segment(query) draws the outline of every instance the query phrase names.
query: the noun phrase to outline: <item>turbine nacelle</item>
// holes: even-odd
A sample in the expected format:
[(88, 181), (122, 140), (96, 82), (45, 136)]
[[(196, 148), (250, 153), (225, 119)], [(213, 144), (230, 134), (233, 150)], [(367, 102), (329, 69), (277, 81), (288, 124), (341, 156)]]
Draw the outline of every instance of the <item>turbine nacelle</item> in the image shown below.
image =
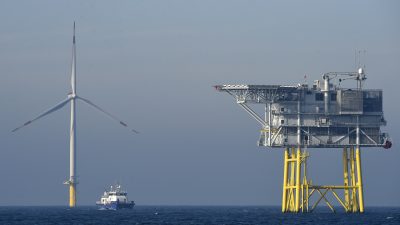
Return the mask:
[(73, 93), (70, 93), (67, 95), (69, 99), (74, 99), (78, 97), (77, 95)]

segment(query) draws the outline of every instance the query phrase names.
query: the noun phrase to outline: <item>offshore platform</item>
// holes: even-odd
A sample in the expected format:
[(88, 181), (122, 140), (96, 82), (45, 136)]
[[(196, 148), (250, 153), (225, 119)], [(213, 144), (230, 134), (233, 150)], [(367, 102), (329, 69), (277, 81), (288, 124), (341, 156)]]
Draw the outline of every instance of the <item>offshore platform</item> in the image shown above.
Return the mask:
[[(311, 88), (306, 84), (299, 84), (294, 86), (280, 85), (218, 85), (214, 87), (219, 91), (225, 92), (234, 97), (237, 104), (255, 119), (261, 126), (261, 132), (258, 145), (273, 148), (284, 148), (284, 154), (282, 212), (312, 212), (322, 200), (335, 213), (334, 207), (326, 194), (331, 193), (346, 212), (360, 213), (364, 212), (364, 201), (361, 156), (361, 147), (379, 147), (390, 148), (392, 144), (388, 134), (381, 132), (381, 126), (387, 125), (383, 113), (383, 99), (382, 90), (374, 89), (362, 89), (363, 83), (366, 79), (365, 70), (361, 68), (356, 72), (331, 72), (323, 74), (323, 81), (315, 80)], [(337, 185), (321, 185), (313, 184), (307, 176), (307, 159), (310, 155), (306, 148), (343, 148), (343, 184)], [(355, 80), (356, 84), (354, 88), (345, 88), (340, 86), (344, 80)], [(263, 113), (258, 113), (249, 104), (262, 104)], [(336, 80), (336, 85), (332, 82)]]

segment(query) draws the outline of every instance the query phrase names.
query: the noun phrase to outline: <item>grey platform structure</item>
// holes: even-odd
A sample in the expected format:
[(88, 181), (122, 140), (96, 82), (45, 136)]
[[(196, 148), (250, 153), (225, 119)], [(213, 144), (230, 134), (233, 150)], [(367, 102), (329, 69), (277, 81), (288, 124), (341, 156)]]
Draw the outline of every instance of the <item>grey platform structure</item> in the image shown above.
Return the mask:
[[(344, 189), (345, 200), (341, 200), (334, 190), (333, 194), (343, 206), (347, 212), (364, 212), (362, 191), (361, 158), (354, 155), (354, 147), (359, 157), (359, 148), (364, 147), (381, 147), (390, 148), (392, 144), (387, 133), (381, 132), (381, 126), (387, 125), (383, 113), (383, 95), (382, 90), (372, 89), (363, 89), (362, 85), (366, 78), (364, 71), (361, 67), (357, 72), (331, 72), (323, 74), (323, 81), (316, 80), (310, 88), (307, 84), (289, 85), (215, 85), (216, 90), (227, 93), (234, 97), (236, 103), (254, 118), (261, 126), (261, 132), (258, 145), (275, 148), (285, 148), (284, 177), (282, 212), (312, 211), (322, 198), (331, 206), (325, 195), (321, 191), (321, 186), (314, 186), (307, 182), (305, 169), (303, 176), (303, 181), (300, 181), (301, 175), (300, 167), (303, 163), (306, 169), (306, 158), (310, 155), (301, 148), (343, 148), (344, 177), (344, 186), (330, 186), (326, 191), (337, 189)], [(313, 208), (309, 211), (308, 204), (310, 193), (301, 193), (303, 201), (300, 202), (300, 189), (317, 188), (311, 194), (320, 191), (321, 197)], [(331, 84), (335, 78), (340, 83), (346, 80), (356, 80), (356, 88), (345, 88)], [(263, 108), (263, 115), (252, 108), (250, 104), (261, 104)], [(359, 165), (356, 176), (355, 170), (356, 164)], [(347, 147), (351, 151), (349, 160)], [(353, 193), (353, 199), (350, 195), (349, 191)], [(296, 154), (294, 148), (299, 148)]]

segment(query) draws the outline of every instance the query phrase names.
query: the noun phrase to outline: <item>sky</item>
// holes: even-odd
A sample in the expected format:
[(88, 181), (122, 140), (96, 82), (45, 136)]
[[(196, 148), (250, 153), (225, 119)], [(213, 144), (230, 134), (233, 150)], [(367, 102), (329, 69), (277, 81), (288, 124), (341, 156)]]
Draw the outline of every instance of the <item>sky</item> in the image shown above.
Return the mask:
[[(384, 112), (388, 125), (382, 129), (389, 133), (394, 143), (392, 149), (374, 148), (362, 149), (365, 206), (400, 206), (399, 187), (400, 154), (397, 143), (400, 139), (398, 97), (400, 50), (400, 3), (396, 1), (265, 1), (210, 0), (194, 1), (175, 0), (166, 1), (15, 1), (5, 0), (0, 8), (0, 149), (1, 205), (68, 205), (68, 189), (63, 183), (69, 175), (69, 105), (15, 133), (11, 130), (64, 99), (70, 91), (72, 25), (76, 20), (77, 58), (77, 94), (90, 100), (121, 118), (141, 133), (135, 135), (83, 103), (77, 103), (77, 135), (78, 205), (93, 205), (106, 187), (119, 181), (129, 193), (129, 197), (139, 205), (280, 205), (283, 168), (283, 150), (256, 147), (260, 126), (242, 110), (229, 95), (214, 91), (213, 84), (296, 84), (303, 81), (306, 74), (309, 83), (329, 71), (355, 71), (354, 50), (366, 50), (365, 62), (367, 75), (366, 88), (384, 89)], [(309, 174), (315, 184), (342, 184), (341, 149), (310, 149)]]

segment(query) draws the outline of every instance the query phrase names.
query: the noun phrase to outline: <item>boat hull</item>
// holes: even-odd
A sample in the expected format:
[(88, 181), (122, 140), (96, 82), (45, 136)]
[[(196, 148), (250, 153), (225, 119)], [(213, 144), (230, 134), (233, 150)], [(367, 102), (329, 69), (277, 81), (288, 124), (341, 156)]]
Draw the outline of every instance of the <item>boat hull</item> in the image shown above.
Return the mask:
[(129, 203), (124, 203), (114, 202), (103, 204), (95, 204), (100, 208), (98, 209), (105, 210), (113, 210), (128, 209), (132, 209), (134, 207), (135, 203), (133, 201)]

